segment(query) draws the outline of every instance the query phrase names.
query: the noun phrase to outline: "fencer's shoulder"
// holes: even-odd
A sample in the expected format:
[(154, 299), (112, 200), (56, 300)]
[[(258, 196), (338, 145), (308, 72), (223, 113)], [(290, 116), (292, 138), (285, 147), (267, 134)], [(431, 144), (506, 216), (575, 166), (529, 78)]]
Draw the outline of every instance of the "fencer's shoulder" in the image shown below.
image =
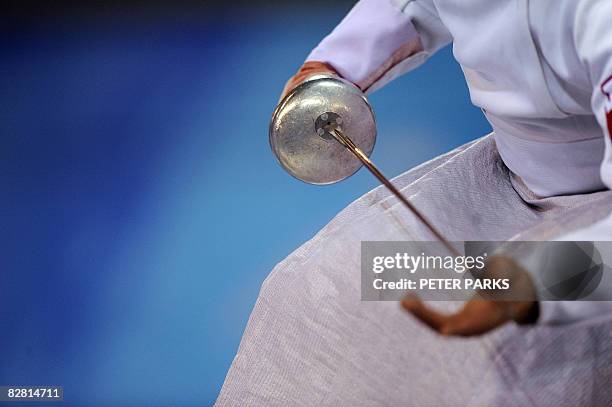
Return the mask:
[(560, 3), (569, 3), (567, 4), (562, 4), (563, 7), (572, 7), (577, 13), (577, 18), (582, 18), (588, 15), (583, 13), (590, 13), (598, 11), (607, 11), (611, 9), (611, 2), (607, 0), (561, 0)]
[(607, 27), (612, 16), (612, 1), (608, 0), (529, 0), (529, 17), (531, 26), (541, 38), (551, 37), (566, 40), (566, 43), (578, 46), (584, 42), (585, 36), (591, 36), (595, 28), (603, 24)]
[(612, 18), (612, 1), (608, 0), (574, 0), (575, 6), (573, 10), (574, 14), (573, 26), (574, 42), (578, 48), (585, 50), (593, 50), (608, 47), (612, 42), (612, 24), (609, 23)]
[(608, 0), (562, 0), (561, 3), (568, 3), (567, 5), (563, 5), (563, 7), (571, 8), (574, 14), (574, 18), (573, 25), (576, 27), (581, 27), (588, 24), (599, 21), (605, 21), (609, 22), (610, 18), (612, 18), (612, 2)]

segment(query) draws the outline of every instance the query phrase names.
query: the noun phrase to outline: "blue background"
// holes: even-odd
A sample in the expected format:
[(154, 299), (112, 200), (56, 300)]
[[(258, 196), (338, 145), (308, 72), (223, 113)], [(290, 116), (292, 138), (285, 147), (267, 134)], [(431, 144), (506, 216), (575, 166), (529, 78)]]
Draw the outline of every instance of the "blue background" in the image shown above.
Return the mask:
[[(232, 360), (262, 282), (274, 265), (320, 229), (344, 206), (378, 184), (364, 169), (345, 182), (325, 187), (310, 186), (293, 179), (278, 166), (268, 148), (267, 123), (286, 79), (296, 70), (309, 50), (341, 19), (350, 6), (343, 3), (337, 6), (247, 6), (189, 10), (123, 12), (115, 10), (33, 18), (3, 26), (0, 45), (0, 385), (56, 384), (64, 386), (67, 404), (92, 405), (208, 405), (214, 402)], [(490, 131), (479, 110), (471, 106), (462, 74), (447, 47), (424, 66), (371, 96), (379, 125), (379, 137), (373, 158), (388, 175), (394, 175)]]

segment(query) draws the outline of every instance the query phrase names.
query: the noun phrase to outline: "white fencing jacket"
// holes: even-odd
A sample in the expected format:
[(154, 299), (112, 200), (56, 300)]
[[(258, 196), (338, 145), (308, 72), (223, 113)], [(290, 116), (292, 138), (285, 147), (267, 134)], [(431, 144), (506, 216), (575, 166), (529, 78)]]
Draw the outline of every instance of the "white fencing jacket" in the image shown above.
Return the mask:
[[(306, 60), (327, 62), (341, 74), (367, 92), (378, 89), (393, 79), (417, 67), (440, 48), (452, 42), (454, 55), (465, 75), (473, 104), (481, 108), (494, 129), (497, 148), (507, 167), (522, 179), (533, 192), (541, 197), (586, 193), (612, 187), (612, 0), (361, 0), (332, 32), (310, 54)], [(564, 320), (585, 317), (612, 308), (610, 304), (557, 304), (545, 307), (544, 320)], [(576, 240), (612, 240), (612, 215), (589, 227), (558, 238)]]

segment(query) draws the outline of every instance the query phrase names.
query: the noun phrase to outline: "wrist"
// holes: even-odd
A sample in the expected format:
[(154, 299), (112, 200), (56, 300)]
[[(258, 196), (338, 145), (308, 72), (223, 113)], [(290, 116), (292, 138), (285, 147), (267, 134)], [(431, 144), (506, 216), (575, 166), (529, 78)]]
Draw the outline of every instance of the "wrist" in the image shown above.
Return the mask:
[(522, 325), (527, 325), (534, 324), (538, 321), (540, 312), (540, 307), (538, 301), (529, 301), (527, 302), (522, 302), (517, 305), (513, 313), (513, 319), (517, 324)]

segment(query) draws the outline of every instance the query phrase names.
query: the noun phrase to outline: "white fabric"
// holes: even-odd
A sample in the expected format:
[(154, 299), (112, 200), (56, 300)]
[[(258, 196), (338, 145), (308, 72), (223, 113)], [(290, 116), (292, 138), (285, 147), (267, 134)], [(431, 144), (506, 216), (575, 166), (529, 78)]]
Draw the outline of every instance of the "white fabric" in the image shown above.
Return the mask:
[[(358, 2), (344, 19), (308, 56), (306, 60), (328, 62), (345, 78), (360, 86), (365, 91), (374, 91), (398, 76), (418, 66), (439, 49), (450, 42), (451, 37), (438, 17), (431, 1), (411, 2), (401, 7), (388, 1), (364, 0)], [(418, 40), (418, 47), (409, 48), (408, 52), (402, 52), (402, 48), (414, 41)]]
[[(431, 237), (415, 218), (380, 186), (350, 205), (313, 238), (278, 265), (266, 279), (217, 402), (217, 406), (398, 406), (511, 406), (524, 405), (547, 406), (608, 406), (612, 401), (612, 316), (559, 327), (544, 325), (529, 329), (508, 325), (488, 335), (472, 339), (446, 339), (436, 335), (408, 315), (394, 302), (360, 302), (360, 241), (365, 240), (427, 240)], [(489, 136), (426, 163), (398, 177), (394, 182), (451, 240), (501, 240), (525, 237), (533, 240), (555, 232), (587, 226), (607, 214), (612, 203), (612, 191), (551, 198), (537, 198), (507, 171), (496, 150), (493, 139)], [(440, 308), (452, 308), (458, 304), (439, 303)], [(580, 212), (580, 217), (565, 215)]]
[[(339, 72), (354, 83), (361, 83), (382, 66), (386, 74), (376, 75), (377, 82), (368, 85), (368, 90), (376, 89), (398, 76), (418, 66), (440, 47), (452, 41), (454, 55), (464, 71), (473, 103), (485, 111), (499, 141), (500, 153), (511, 169), (525, 181), (531, 190), (543, 197), (597, 190), (612, 186), (612, 155), (608, 122), (612, 123), (612, 79), (612, 36), (612, 2), (608, 0), (497, 0), (361, 0), (355, 8), (331, 34), (309, 55), (308, 60), (320, 60), (341, 68)], [(400, 60), (391, 58), (400, 43), (412, 40), (415, 32), (422, 45), (422, 51), (406, 55)], [(398, 9), (404, 14), (404, 18), (398, 17)], [(388, 67), (390, 57), (394, 65)]]
[[(604, 154), (604, 138), (599, 134), (596, 138), (558, 143), (553, 143), (539, 140), (534, 137), (528, 139), (514, 136), (511, 132), (506, 131), (506, 123), (496, 117), (490, 117), (490, 123), (495, 123), (497, 144), (504, 163), (516, 174), (520, 174), (524, 181), (537, 196), (549, 196), (553, 188), (556, 195), (566, 195), (601, 190), (605, 188), (600, 178), (600, 167)], [(571, 125), (565, 128), (567, 132), (571, 132), (575, 127)], [(541, 157), (550, 157), (542, 161)]]
[[(454, 55), (464, 71), (473, 103), (483, 109), (493, 126), (501, 155), (514, 174), (509, 173), (489, 136), (404, 173), (395, 182), (450, 240), (559, 239), (594, 240), (612, 237), (611, 191), (584, 193), (612, 186), (612, 23), (612, 0), (361, 0), (349, 15), (307, 58), (330, 63), (345, 77), (370, 92), (419, 65), (438, 49), (452, 40)], [(217, 401), (218, 406), (330, 405), (499, 406), (612, 406), (612, 317), (608, 303), (542, 303), (543, 321), (562, 325), (541, 324), (530, 329), (508, 325), (488, 335), (472, 339), (447, 339), (436, 336), (401, 311), (395, 302), (360, 302), (360, 240), (431, 240), (429, 233), (382, 188), (377, 188), (346, 208), (316, 236), (277, 266), (264, 283), (239, 349)], [(458, 304), (442, 303), (439, 307), (450, 308)]]
[[(408, 56), (387, 69), (387, 73), (368, 89), (376, 89), (395, 77), (420, 65), (423, 60), (449, 41), (453, 42), (454, 55), (464, 71), (473, 103), (483, 109), (494, 130), (498, 149), (505, 164), (536, 196), (545, 197), (575, 194), (601, 190), (612, 186), (612, 26), (612, 0), (577, 1), (573, 0), (361, 0), (350, 15), (307, 58), (347, 66), (341, 73), (358, 83), (383, 64), (381, 55), (392, 55), (398, 44), (412, 39), (415, 33), (423, 45), (423, 51)], [(599, 227), (599, 237), (612, 239), (612, 220), (605, 220)], [(574, 234), (581, 240), (593, 240), (591, 228)], [(365, 44), (377, 44), (377, 58), (373, 58)], [(386, 11), (378, 13), (379, 17), (369, 19), (370, 11), (378, 8)], [(547, 308), (545, 315), (565, 315), (560, 312), (552, 312)], [(404, 19), (397, 17), (397, 10), (405, 15)], [(353, 64), (359, 64), (359, 69), (352, 69)], [(393, 13), (393, 19), (383, 17)]]

